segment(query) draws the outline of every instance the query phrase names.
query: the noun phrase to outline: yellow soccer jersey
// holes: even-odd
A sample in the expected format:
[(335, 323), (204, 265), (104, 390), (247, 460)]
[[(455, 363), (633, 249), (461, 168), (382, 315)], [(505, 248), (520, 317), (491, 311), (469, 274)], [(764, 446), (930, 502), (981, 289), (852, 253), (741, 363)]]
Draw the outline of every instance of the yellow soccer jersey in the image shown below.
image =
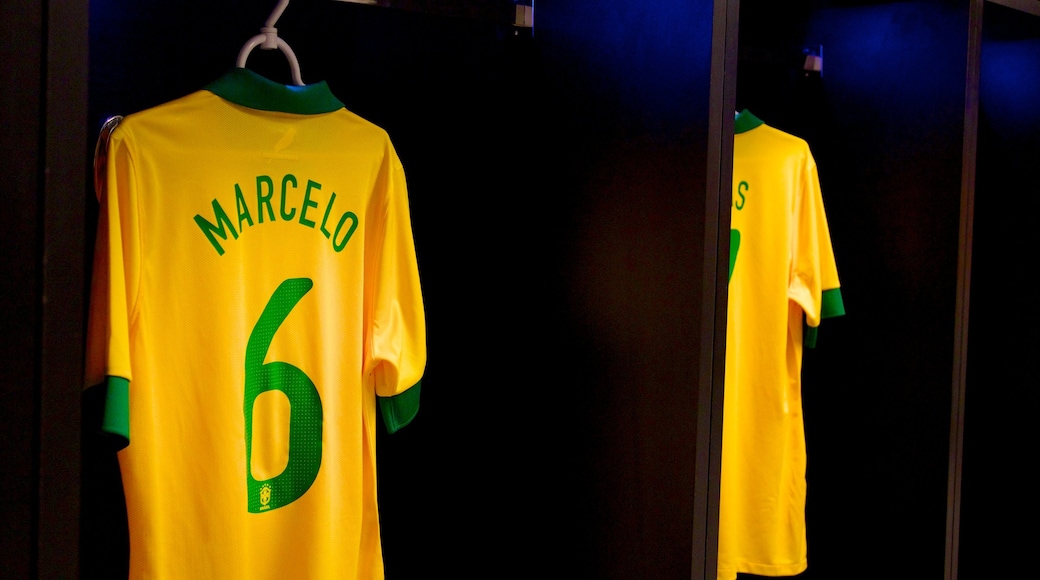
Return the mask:
[(801, 364), (805, 325), (813, 334), (823, 318), (845, 314), (814, 160), (805, 141), (770, 127), (745, 110), (736, 118), (733, 172), (733, 195), (720, 511), (718, 579), (733, 580), (739, 572), (782, 577), (802, 572), (807, 567), (804, 511), (806, 458), (801, 398)]
[(391, 432), (409, 422), (418, 410), (419, 384), (426, 362), (424, 315), (403, 168), (385, 131), (346, 110), (324, 84), (286, 87), (237, 68), (204, 90), (125, 118), (110, 136), (106, 188), (99, 193), (100, 209), (88, 332), (87, 386), (108, 382), (104, 430), (125, 439), (119, 458), (128, 511), (132, 579), (383, 578), (376, 495), (375, 431), (379, 410)]

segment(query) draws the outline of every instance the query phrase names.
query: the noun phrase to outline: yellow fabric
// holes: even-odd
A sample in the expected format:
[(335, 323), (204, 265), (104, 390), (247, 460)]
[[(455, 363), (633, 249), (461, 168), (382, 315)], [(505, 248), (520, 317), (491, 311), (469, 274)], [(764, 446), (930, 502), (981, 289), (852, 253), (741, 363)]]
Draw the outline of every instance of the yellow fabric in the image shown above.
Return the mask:
[(756, 127), (735, 136), (732, 224), (735, 253), (728, 292), (727, 346), (720, 511), (718, 580), (733, 580), (738, 572), (772, 576), (794, 575), (806, 569), (807, 557), (804, 511), (806, 495), (806, 457), (801, 398), (801, 375), (803, 320), (815, 328), (820, 322), (822, 292), (839, 288), (839, 284), (815, 164), (806, 141), (759, 123)]
[[(419, 382), (426, 364), (425, 325), (402, 166), (385, 131), (343, 109), (315, 114), (252, 109), (203, 91), (125, 118), (110, 139), (106, 191), (101, 193), (89, 330), (87, 385), (99, 384), (109, 375), (130, 379), (129, 446), (118, 453), (129, 517), (131, 578), (203, 579), (322, 578), (383, 578), (375, 478), (376, 396), (393, 397)], [(310, 462), (320, 455), (317, 473), (300, 496), (272, 509), (272, 488), (259, 490), (257, 514), (247, 510), (247, 479), (252, 476), (262, 488), (299, 456)], [(318, 395), (320, 424), (292, 417), (305, 406), (288, 391), (270, 389), (247, 397), (246, 385), (264, 373), (287, 377), (282, 385)], [(281, 284), (295, 280), (295, 294), (281, 305), (289, 312), (279, 324), (266, 310)], [(251, 340), (262, 358), (249, 364), (246, 350)], [(310, 443), (291, 450), (290, 437), (296, 435)], [(247, 433), (251, 427), (252, 462), (247, 466)], [(208, 231), (196, 216), (224, 231)], [(310, 477), (294, 471), (286, 479)], [(267, 345), (260, 336), (274, 331)]]

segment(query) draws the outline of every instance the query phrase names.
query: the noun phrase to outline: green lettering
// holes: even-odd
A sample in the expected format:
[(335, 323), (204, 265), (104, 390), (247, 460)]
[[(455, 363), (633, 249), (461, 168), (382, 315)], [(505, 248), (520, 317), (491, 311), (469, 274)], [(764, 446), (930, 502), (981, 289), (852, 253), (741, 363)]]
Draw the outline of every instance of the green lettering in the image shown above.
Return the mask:
[(292, 220), (295, 215), (295, 208), (292, 208), (291, 212), (286, 213), (286, 184), (291, 182), (294, 189), (297, 187), (297, 182), (295, 177), (291, 174), (286, 174), (283, 178), (281, 186), (281, 195), (280, 214), (282, 219), (286, 221)]
[[(333, 238), (333, 246), (335, 251), (338, 252), (342, 251), (348, 242), (358, 225), (358, 218), (354, 213), (349, 211), (344, 213), (339, 222), (335, 231), (335, 235)], [(347, 219), (351, 219), (352, 223), (341, 242), (337, 242), (336, 238), (339, 236), (344, 224)]]
[(208, 239), (219, 255), (223, 255), (225, 251), (217, 241), (214, 235), (215, 232), (223, 240), (227, 241), (227, 230), (230, 230), (232, 237), (237, 240), (238, 234), (226, 213), (215, 198), (212, 202), (212, 206), (217, 224), (215, 225), (198, 214), (194, 215), (194, 220)]
[[(258, 218), (258, 223), (264, 224), (264, 213), (263, 208), (266, 206), (268, 216), (272, 222), (276, 220), (271, 205), (271, 199), (273, 196), (273, 182), (269, 176), (261, 176), (256, 177), (257, 204)], [(267, 190), (267, 194), (263, 195), (263, 186), (266, 183)]]
[(307, 219), (306, 215), (308, 208), (317, 207), (318, 203), (316, 201), (312, 201), (310, 195), (312, 189), (321, 190), (321, 184), (308, 180), (300, 215), (299, 223), (312, 228), (315, 226), (315, 222), (311, 220)]
[(239, 226), (239, 230), (243, 231), (243, 221), (247, 222), (251, 227), (253, 224), (253, 220), (250, 214), (241, 189), (237, 183), (235, 184), (236, 198), (236, 203), (238, 215)]
[(328, 205), (326, 208), (320, 228), (320, 230), (324, 235), (327, 239), (331, 236), (330, 232), (326, 228), (326, 224), (327, 222), (336, 198), (336, 193), (332, 192), (330, 200)]
[(739, 199), (738, 201), (735, 201), (735, 206), (737, 210), (742, 210), (745, 204), (746, 200), (745, 192), (747, 192), (749, 188), (749, 184), (745, 181), (741, 181), (738, 185), (737, 191)]

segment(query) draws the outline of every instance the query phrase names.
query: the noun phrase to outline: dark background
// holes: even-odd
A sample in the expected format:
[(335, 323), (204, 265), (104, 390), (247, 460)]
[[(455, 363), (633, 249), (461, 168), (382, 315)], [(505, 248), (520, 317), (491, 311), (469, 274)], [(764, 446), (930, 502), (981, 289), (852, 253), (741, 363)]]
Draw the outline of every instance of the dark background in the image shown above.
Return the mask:
[[(402, 3), (408, 10), (318, 0), (293, 0), (277, 25), (300, 59), (304, 81), (326, 80), (347, 107), (388, 130), (406, 167), (428, 322), (430, 356), (419, 417), (406, 430), (379, 440), (380, 504), (388, 579), (447, 574), (463, 577), (688, 578), (705, 522), (694, 521), (697, 473), (712, 473), (695, 463), (703, 348), (702, 290), (711, 163), (719, 135), (709, 133), (709, 118), (729, 112), (710, 107), (713, 2), (538, 2), (533, 34), (492, 18), (495, 2)], [(945, 564), (952, 410), (958, 405), (958, 290), (962, 285), (960, 205), (964, 188), (975, 191), (968, 348), (959, 562), (961, 579), (1012, 576), (1032, 545), (1006, 521), (1031, 521), (1029, 466), (1037, 320), (1029, 301), (1039, 187), (1031, 163), (1038, 158), (1039, 18), (987, 2), (983, 18), (977, 148), (963, 139), (972, 122), (968, 0), (744, 2), (740, 2), (735, 105), (809, 142), (817, 161), (848, 315), (825, 324), (816, 350), (805, 354), (804, 393), (809, 460), (809, 568), (804, 578), (934, 577)], [(96, 209), (88, 164), (101, 121), (161, 103), (200, 88), (233, 66), (239, 49), (263, 24), (275, 2), (105, 0), (82, 2), (13, 0), (0, 5), (0, 57), (6, 77), (0, 93), (3, 194), (0, 299), (4, 417), (0, 424), (1, 551), (4, 578), (126, 575), (126, 525), (114, 456), (91, 435), (95, 401), (79, 402), (82, 332)], [(288, 83), (288, 67), (280, 54), (255, 49), (248, 68)], [(823, 75), (803, 71), (804, 50), (823, 48)]]
[(1035, 419), (1040, 351), (1040, 314), (1030, 303), (1035, 295), (1040, 207), (1040, 175), (1037, 171), (1040, 146), (1040, 16), (1026, 15), (1002, 6), (989, 4), (984, 11), (981, 55), (979, 141), (967, 375), (964, 463), (965, 470), (961, 527), (960, 569), (964, 578), (1021, 577), (1022, 566), (1004, 555), (1032, 553), (1036, 533), (1019, 532), (1040, 516), (1036, 501), (1032, 500), (1036, 486), (1030, 467), (1038, 442)]

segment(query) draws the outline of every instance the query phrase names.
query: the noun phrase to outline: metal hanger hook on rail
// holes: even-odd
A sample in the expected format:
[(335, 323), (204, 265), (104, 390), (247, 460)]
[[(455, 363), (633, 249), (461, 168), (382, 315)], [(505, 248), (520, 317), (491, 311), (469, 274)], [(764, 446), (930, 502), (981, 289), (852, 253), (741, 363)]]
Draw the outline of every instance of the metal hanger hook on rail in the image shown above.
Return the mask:
[(288, 59), (294, 84), (298, 86), (304, 86), (298, 60), (294, 52), (284, 40), (278, 36), (275, 24), (289, 4), (289, 0), (280, 0), (261, 29), (261, 33), (250, 38), (238, 53), (237, 68), (245, 68), (246, 62), (251, 51), (258, 46), (265, 50), (279, 49)]

